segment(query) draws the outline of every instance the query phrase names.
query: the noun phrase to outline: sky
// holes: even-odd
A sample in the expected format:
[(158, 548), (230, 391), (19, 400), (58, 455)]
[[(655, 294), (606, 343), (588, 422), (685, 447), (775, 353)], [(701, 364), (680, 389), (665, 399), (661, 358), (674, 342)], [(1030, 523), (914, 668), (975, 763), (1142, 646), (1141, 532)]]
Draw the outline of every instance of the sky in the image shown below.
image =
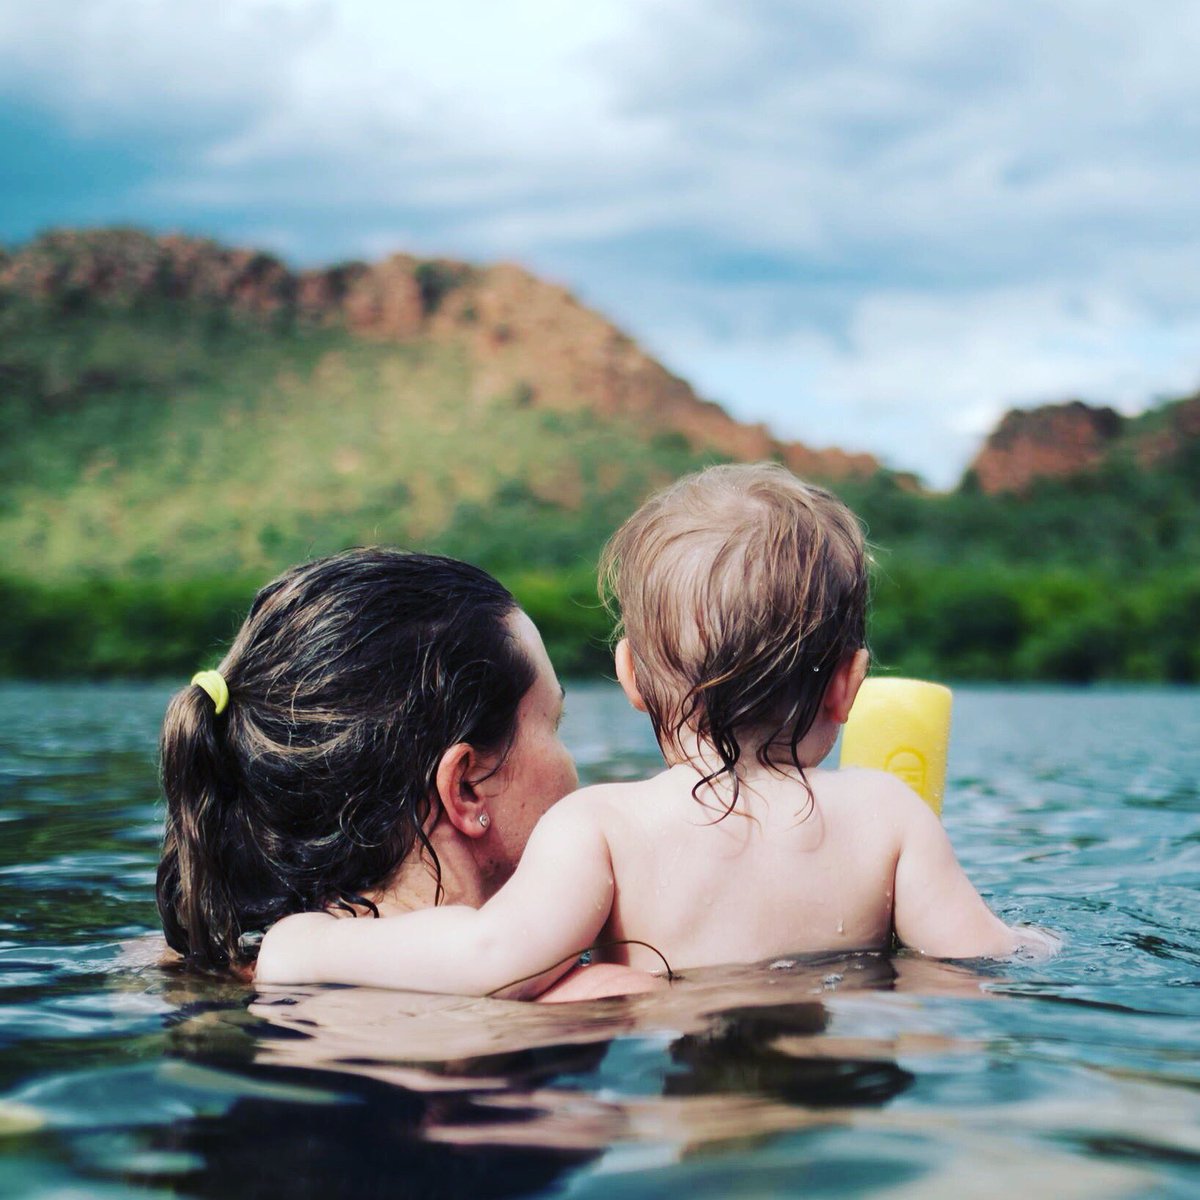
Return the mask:
[(790, 439), (869, 452), (938, 486), (951, 486), (1004, 410), (1078, 397), (1131, 412), (1200, 387), (1200, 6), (1191, 0), (902, 0), (588, 0), (441, 0), (435, 5), (398, 0), (0, 0), (0, 241), (13, 247), (49, 227), (124, 224), (197, 233), (274, 251), (298, 267), (403, 252), (525, 264), (606, 314), (706, 396)]

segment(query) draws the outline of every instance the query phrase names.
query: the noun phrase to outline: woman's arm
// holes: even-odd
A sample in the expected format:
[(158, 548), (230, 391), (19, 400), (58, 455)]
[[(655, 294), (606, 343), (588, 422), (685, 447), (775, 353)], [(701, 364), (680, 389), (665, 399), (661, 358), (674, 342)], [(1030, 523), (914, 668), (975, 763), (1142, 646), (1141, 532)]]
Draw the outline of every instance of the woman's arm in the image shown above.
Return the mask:
[(378, 919), (341, 920), (325, 914), (299, 914), (277, 923), (263, 939), (256, 974), (257, 982), (282, 984), (327, 982), (472, 995), (501, 994), (511, 998), (534, 997), (573, 967), (577, 954), (591, 944), (609, 916), (614, 887), (607, 841), (588, 804), (571, 798), (558, 804), (539, 820), (512, 879), (479, 910), (454, 905)]

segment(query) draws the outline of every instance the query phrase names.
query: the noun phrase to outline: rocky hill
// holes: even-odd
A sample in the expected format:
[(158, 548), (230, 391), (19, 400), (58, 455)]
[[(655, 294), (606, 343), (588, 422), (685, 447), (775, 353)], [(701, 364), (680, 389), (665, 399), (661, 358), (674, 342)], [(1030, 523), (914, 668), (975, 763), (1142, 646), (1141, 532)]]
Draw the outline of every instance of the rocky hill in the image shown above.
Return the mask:
[(1005, 415), (971, 464), (969, 474), (985, 494), (1026, 493), (1039, 479), (1068, 479), (1091, 472), (1122, 459), (1148, 470), (1177, 456), (1184, 448), (1200, 439), (1200, 395), (1167, 404), (1136, 418), (1125, 418), (1109, 407), (1092, 407), (1078, 400), (1029, 410), (1013, 410)]
[[(375, 264), (357, 262), (295, 272), (270, 254), (186, 236), (154, 236), (132, 229), (51, 232), (10, 255), (0, 251), (0, 312), (25, 303), (61, 316), (100, 308), (132, 317), (170, 307), (216, 319), (245, 320), (269, 329), (339, 330), (366, 341), (410, 347), (433, 346), (462, 355), (468, 365), (467, 396), (475, 407), (502, 396), (532, 410), (580, 415), (637, 429), (644, 438), (675, 437), (698, 453), (713, 452), (738, 460), (777, 458), (802, 475), (831, 481), (868, 478), (881, 468), (873, 456), (779, 440), (764, 426), (739, 422), (646, 354), (631, 338), (562, 289), (508, 263), (483, 268), (451, 260), (395, 255)], [(1200, 396), (1165, 407), (1161, 416), (1128, 420), (1113, 410), (1076, 401), (1007, 413), (987, 439), (966, 476), (986, 495), (1027, 492), (1038, 479), (1065, 479), (1093, 470), (1117, 455), (1128, 455), (1145, 468), (1168, 458), (1200, 429)], [(105, 390), (113, 381), (101, 369), (71, 381), (76, 394)], [(0, 387), (29, 371), (0, 345)], [(55, 402), (55, 382), (24, 378)]]
[(801, 474), (828, 479), (870, 475), (880, 467), (873, 456), (812, 448), (774, 438), (764, 426), (737, 422), (717, 404), (700, 399), (685, 381), (670, 373), (605, 318), (580, 304), (569, 292), (508, 263), (483, 268), (449, 260), (396, 255), (374, 265), (357, 262), (295, 273), (271, 255), (184, 236), (156, 237), (134, 230), (52, 232), (0, 261), (0, 302), (24, 299), (64, 312), (97, 305), (133, 312), (166, 304), (224, 313), (279, 326), (291, 324), (344, 329), (355, 336), (400, 344), (432, 343), (462, 350), (471, 364), (471, 398), (478, 403), (509, 394), (535, 410), (580, 412), (633, 423), (645, 433), (678, 435), (695, 451), (716, 451), (735, 460), (778, 458)]

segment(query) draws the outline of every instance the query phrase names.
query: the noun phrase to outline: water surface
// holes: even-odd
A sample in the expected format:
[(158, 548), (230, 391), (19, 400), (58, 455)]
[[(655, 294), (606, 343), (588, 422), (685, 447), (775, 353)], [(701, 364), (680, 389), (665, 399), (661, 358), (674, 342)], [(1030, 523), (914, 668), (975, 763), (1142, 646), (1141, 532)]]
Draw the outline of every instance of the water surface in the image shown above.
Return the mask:
[[(1066, 935), (1066, 949), (1051, 962), (952, 967), (901, 955), (830, 956), (695, 973), (665, 995), (556, 1007), (413, 996), (357, 989), (304, 989), (264, 996), (159, 968), (153, 952), (153, 877), (159, 831), (153, 748), (168, 689), (154, 686), (0, 685), (0, 1196), (592, 1197), (863, 1196), (1187, 1196), (1200, 1194), (1200, 700), (1197, 690), (959, 689), (945, 821), (968, 872), (1004, 917), (1047, 924)], [(647, 727), (609, 684), (570, 687), (565, 732), (585, 782), (644, 774), (658, 765)]]

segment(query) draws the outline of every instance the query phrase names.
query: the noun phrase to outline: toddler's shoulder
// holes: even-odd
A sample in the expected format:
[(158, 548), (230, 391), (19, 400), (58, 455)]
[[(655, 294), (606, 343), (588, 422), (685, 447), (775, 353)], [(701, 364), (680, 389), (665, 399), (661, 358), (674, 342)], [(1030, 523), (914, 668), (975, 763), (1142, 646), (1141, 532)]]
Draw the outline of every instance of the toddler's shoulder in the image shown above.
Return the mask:
[(904, 796), (919, 799), (916, 792), (896, 775), (880, 769), (854, 766), (837, 769), (833, 774), (849, 788), (861, 794), (873, 795)]
[(664, 786), (664, 774), (647, 780), (609, 782), (587, 786), (570, 793), (551, 808), (539, 822), (539, 826), (549, 821), (553, 826), (564, 828), (572, 826), (598, 828), (607, 836), (629, 828), (631, 824), (641, 827), (648, 813), (658, 812), (662, 806), (654, 801), (670, 790)]
[(881, 819), (894, 828), (904, 828), (938, 820), (922, 798), (902, 780), (888, 772), (872, 768), (848, 767), (832, 773), (836, 778), (838, 791), (851, 804)]
[(326, 912), (303, 912), (284, 917), (268, 929), (261, 944), (254, 975), (256, 984), (282, 984), (306, 982), (320, 982), (315, 945), (321, 935), (337, 918)]
[(566, 804), (583, 806), (624, 805), (639, 802), (648, 796), (677, 790), (671, 786), (675, 782), (670, 771), (664, 771), (645, 779), (605, 782), (582, 787), (571, 793), (553, 807), (560, 808)]
[(620, 812), (635, 800), (647, 787), (646, 782), (609, 782), (585, 786), (569, 794), (553, 806), (546, 815), (565, 821), (601, 820), (606, 815)]

